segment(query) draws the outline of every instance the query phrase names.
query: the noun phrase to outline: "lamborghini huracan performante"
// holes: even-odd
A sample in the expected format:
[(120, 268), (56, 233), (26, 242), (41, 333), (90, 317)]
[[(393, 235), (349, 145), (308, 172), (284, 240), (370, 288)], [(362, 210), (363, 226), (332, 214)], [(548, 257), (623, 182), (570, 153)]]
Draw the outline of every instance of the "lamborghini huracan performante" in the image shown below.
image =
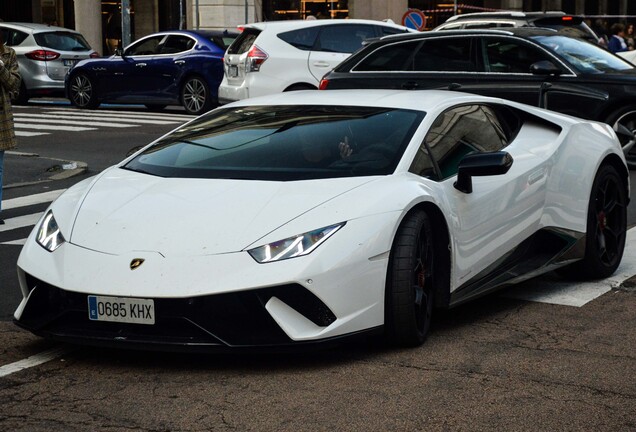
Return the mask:
[(622, 259), (626, 230), (626, 209), (629, 199), (628, 172), (617, 136), (612, 127), (496, 98), (444, 91), (346, 90), (293, 92), (237, 102), (206, 113), (134, 153), (124, 161), (68, 189), (45, 212), (23, 247), (17, 264), (23, 299), (15, 313), (16, 324), (40, 336), (73, 343), (145, 349), (192, 350), (284, 348), (339, 341), (344, 337), (381, 333), (395, 345), (416, 346), (425, 341), (435, 308), (447, 308), (554, 269), (565, 277), (597, 279), (612, 275)]

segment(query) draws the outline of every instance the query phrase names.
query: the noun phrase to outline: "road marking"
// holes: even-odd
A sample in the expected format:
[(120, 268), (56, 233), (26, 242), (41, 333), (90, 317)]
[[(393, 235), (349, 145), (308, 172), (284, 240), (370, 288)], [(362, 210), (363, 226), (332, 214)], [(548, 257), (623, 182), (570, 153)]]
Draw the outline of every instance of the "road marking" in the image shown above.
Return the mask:
[(72, 350), (66, 347), (56, 347), (34, 355), (22, 360), (2, 366), (0, 366), (0, 377), (4, 377), (9, 375), (32, 367), (37, 366), (55, 359), (68, 353)]
[[(179, 123), (179, 120), (152, 120), (148, 119), (134, 118), (127, 116), (123, 118), (112, 115), (106, 116), (95, 116), (79, 115), (75, 114), (71, 115), (50, 114), (15, 114), (14, 118), (21, 121), (39, 122), (41, 123), (50, 122), (66, 124), (84, 124), (88, 126), (126, 127), (135, 126), (138, 124), (150, 124), (165, 125)], [(120, 120), (124, 123), (114, 123), (102, 122), (105, 120)], [(100, 122), (96, 122), (93, 120), (100, 120)], [(64, 120), (56, 120), (58, 119), (66, 119)]]
[(509, 288), (501, 295), (505, 297), (528, 301), (579, 307), (583, 306), (614, 288), (618, 288), (623, 282), (636, 274), (636, 227), (627, 231), (625, 250), (619, 267), (613, 275), (605, 279), (588, 282), (570, 282), (563, 280), (553, 279), (548, 276), (540, 277)]
[(192, 119), (196, 117), (190, 116), (167, 114), (159, 115), (152, 113), (121, 112), (79, 112), (67, 110), (59, 110), (55, 111), (46, 111), (47, 114), (73, 116), (80, 116), (104, 118), (108, 117), (115, 118), (123, 118), (127, 119), (132, 118), (146, 119), (163, 120), (172, 120), (182, 122)]
[(31, 124), (21, 123), (17, 121), (13, 124), (16, 129), (31, 129), (52, 130), (67, 131), (72, 132), (83, 131), (96, 130), (96, 128), (92, 128), (75, 126), (60, 126), (47, 124), (43, 125)]
[(14, 134), (18, 137), (31, 137), (44, 135), (48, 135), (50, 133), (44, 132), (34, 132), (20, 131), (16, 130)]
[[(66, 117), (60, 116), (46, 116), (47, 118), (42, 117), (36, 118), (26, 117), (18, 115), (14, 116), (15, 120), (23, 124), (28, 123), (44, 123), (49, 124), (53, 121), (55, 124), (72, 125), (80, 125), (97, 127), (118, 128), (125, 128), (137, 126), (136, 124), (115, 123), (105, 122), (97, 122), (85, 121), (80, 118), (73, 120), (66, 120)], [(95, 120), (90, 118), (86, 118), (86, 120)]]
[(44, 213), (44, 212), (29, 214), (12, 218), (5, 219), (5, 224), (0, 225), (0, 232), (8, 231), (11, 230), (35, 225)]
[(131, 111), (105, 110), (88, 110), (68, 108), (69, 109), (56, 109), (46, 110), (49, 112), (58, 114), (65, 113), (72, 113), (77, 112), (89, 115), (109, 115), (126, 116), (130, 115), (143, 117), (160, 118), (168, 117), (182, 119), (192, 119), (198, 117), (196, 116), (184, 114), (160, 113), (153, 112)]
[(9, 199), (2, 202), (2, 208), (5, 210), (38, 204), (47, 202), (51, 202), (61, 195), (66, 189), (60, 189), (42, 193), (29, 195), (21, 197)]

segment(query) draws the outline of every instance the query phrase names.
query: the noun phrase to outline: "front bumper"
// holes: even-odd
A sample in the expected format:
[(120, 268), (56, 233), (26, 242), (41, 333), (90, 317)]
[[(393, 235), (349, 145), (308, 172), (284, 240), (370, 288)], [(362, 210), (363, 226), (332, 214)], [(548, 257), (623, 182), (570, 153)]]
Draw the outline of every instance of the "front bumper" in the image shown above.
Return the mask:
[[(62, 290), (26, 274), (27, 285), (33, 287), (20, 318), (14, 321), (17, 325), (38, 335), (55, 340), (86, 345), (153, 350), (178, 351), (218, 351), (256, 348), (261, 349), (280, 349), (313, 345), (324, 345), (341, 339), (341, 337), (326, 338), (319, 341), (295, 342), (290, 339), (267, 311), (265, 306), (273, 299), (284, 302), (319, 327), (327, 327), (337, 319), (332, 311), (312, 293), (296, 284), (232, 293), (186, 298), (154, 298), (156, 321), (154, 325), (150, 325), (95, 321), (89, 319), (87, 294)], [(381, 331), (381, 326), (347, 335), (354, 336)]]

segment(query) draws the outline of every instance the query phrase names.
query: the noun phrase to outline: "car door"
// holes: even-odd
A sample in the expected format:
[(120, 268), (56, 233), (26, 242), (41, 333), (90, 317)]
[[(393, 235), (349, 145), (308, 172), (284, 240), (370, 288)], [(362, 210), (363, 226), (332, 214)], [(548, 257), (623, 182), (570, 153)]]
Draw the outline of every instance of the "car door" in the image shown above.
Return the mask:
[(376, 30), (374, 26), (363, 24), (339, 24), (337, 25), (326, 25), (321, 27), (317, 39), (313, 48), (309, 53), (308, 60), (308, 67), (313, 77), (318, 81), (328, 72), (345, 59), (352, 53), (360, 48), (364, 40), (376, 37)]
[[(371, 53), (359, 63), (352, 68), (351, 75), (356, 85), (365, 88), (428, 89), (446, 89), (475, 84), (477, 72), (476, 58), (477, 39), (472, 37), (457, 37), (449, 38), (442, 35), (421, 40), (409, 40), (386, 44)], [(344, 77), (343, 82), (348, 78)]]
[(188, 35), (178, 34), (171, 34), (160, 44), (157, 55), (151, 59), (150, 67), (145, 70), (149, 79), (157, 84), (146, 96), (150, 99), (157, 101), (173, 99), (179, 95), (179, 85), (184, 73), (191, 65), (194, 60), (188, 56), (196, 44), (196, 40)]
[[(456, 264), (451, 285), (455, 289), (462, 287), (468, 290), (464, 295), (469, 296), (471, 283), (478, 280), (484, 282), (482, 278), (500, 264), (503, 256), (514, 251), (518, 246), (538, 230), (547, 191), (546, 185), (549, 157), (538, 152), (527, 152), (526, 145), (536, 146), (536, 140), (555, 141), (559, 134), (557, 130), (550, 136), (532, 136), (543, 130), (516, 119), (514, 112), (502, 106), (472, 104), (453, 107), (437, 116), (409, 170), (418, 175), (438, 181), (448, 202), (449, 213), (447, 219), (454, 234), (451, 246)], [(502, 150), (509, 152), (513, 159), (512, 166), (506, 174), (471, 178), (473, 189), (471, 193), (460, 192), (455, 187), (459, 162), (470, 152), (490, 152)], [(503, 120), (508, 121), (505, 128)]]
[(111, 100), (130, 101), (137, 101), (154, 92), (159, 84), (152, 70), (153, 59), (157, 56), (161, 42), (166, 39), (167, 35), (154, 35), (139, 40), (130, 46), (126, 48), (122, 56), (113, 58), (106, 67), (97, 72), (100, 80), (101, 95)]
[[(487, 36), (480, 39), (479, 59), (480, 81), (469, 86), (463, 86), (460, 90), (484, 95), (504, 98), (531, 105), (538, 106), (541, 86), (545, 82), (549, 81), (549, 77), (542, 75), (536, 75), (531, 72), (531, 65), (540, 61), (550, 61), (558, 67), (558, 63), (543, 50), (520, 39), (508, 36)], [(568, 73), (564, 68), (563, 72)]]

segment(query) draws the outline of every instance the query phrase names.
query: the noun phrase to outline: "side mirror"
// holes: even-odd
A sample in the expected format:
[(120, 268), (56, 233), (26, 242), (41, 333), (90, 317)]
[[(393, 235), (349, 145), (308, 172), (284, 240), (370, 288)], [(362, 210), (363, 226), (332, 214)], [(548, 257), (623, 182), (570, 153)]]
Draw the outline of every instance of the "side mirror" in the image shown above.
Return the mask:
[(513, 163), (513, 158), (508, 152), (502, 151), (494, 152), (483, 153), (475, 152), (467, 154), (460, 162), (458, 168), (457, 180), (454, 184), (455, 189), (467, 194), (472, 193), (472, 176), (483, 176), (502, 175), (508, 172)]
[(530, 67), (530, 71), (533, 75), (552, 76), (559, 76), (562, 72), (558, 67), (551, 62), (546, 60), (544, 60), (532, 64)]
[(122, 49), (121, 48), (117, 48), (115, 51), (114, 55), (117, 56), (119, 56), (123, 58), (124, 57), (124, 53)]

